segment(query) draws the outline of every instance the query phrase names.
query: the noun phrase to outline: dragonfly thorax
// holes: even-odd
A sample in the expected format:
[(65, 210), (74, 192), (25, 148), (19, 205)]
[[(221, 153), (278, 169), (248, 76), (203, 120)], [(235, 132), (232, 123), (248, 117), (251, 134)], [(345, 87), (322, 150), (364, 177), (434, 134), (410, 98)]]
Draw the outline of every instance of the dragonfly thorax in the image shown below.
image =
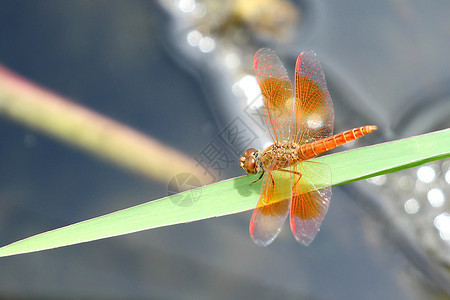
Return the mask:
[(270, 169), (278, 169), (285, 168), (291, 166), (295, 164), (300, 161), (299, 152), (300, 146), (295, 143), (289, 143), (283, 144), (279, 143), (275, 143), (263, 151), (260, 159), (262, 168), (265, 170)]

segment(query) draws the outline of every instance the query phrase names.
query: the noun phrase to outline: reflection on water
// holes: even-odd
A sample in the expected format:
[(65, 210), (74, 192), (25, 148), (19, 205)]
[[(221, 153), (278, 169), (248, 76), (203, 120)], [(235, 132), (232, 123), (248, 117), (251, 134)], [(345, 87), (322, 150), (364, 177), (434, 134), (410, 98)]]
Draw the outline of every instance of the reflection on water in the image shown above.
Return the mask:
[(404, 224), (401, 229), (407, 235), (413, 239), (412, 243), (421, 248), (422, 252), (430, 256), (430, 262), (435, 265), (425, 267), (438, 270), (446, 274), (448, 286), (450, 286), (450, 271), (446, 266), (450, 265), (450, 189), (450, 185), (447, 179), (450, 169), (450, 159), (445, 159), (414, 168), (394, 173), (373, 178), (367, 180), (370, 184), (377, 186), (387, 201), (379, 204), (390, 210), (399, 220), (399, 222)]

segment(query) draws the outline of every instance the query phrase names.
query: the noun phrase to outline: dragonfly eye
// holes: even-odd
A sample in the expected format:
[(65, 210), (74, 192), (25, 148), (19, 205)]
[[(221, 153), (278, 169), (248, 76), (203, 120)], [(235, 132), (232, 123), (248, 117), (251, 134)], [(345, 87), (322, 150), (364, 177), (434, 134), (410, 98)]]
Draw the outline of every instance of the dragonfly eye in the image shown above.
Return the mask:
[(248, 158), (247, 156), (241, 164), (241, 166), (247, 173), (251, 174), (253, 174), (257, 173), (257, 167), (256, 160), (254, 157), (250, 156)]
[(259, 151), (253, 148), (252, 148), (245, 150), (244, 156), (240, 158), (240, 166), (249, 174), (256, 174), (258, 171), (258, 164), (257, 159), (259, 155)]
[(245, 159), (246, 158), (251, 156), (255, 156), (258, 152), (259, 151), (253, 148), (250, 148), (246, 150), (244, 154)]

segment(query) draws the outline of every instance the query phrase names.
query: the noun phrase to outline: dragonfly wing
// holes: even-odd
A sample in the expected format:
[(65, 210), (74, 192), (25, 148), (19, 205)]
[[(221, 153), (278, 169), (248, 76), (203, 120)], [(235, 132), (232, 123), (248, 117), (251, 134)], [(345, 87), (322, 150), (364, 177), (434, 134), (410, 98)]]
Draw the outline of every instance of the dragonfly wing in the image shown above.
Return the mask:
[(264, 101), (264, 110), (266, 123), (272, 137), (275, 142), (286, 143), (290, 141), (292, 124), (294, 117), (294, 98), (292, 84), (282, 63), (274, 51), (266, 48), (262, 48), (257, 51), (254, 58), (254, 63), (255, 75), (260, 87)]
[(309, 245), (314, 239), (320, 228), (322, 222), (327, 212), (331, 198), (331, 170), (328, 165), (320, 163), (306, 161), (296, 165), (293, 169), (296, 173), (292, 175), (292, 200), (290, 210), (290, 224), (291, 230), (297, 241), (304, 245)]
[(281, 177), (277, 176), (279, 171), (272, 170), (264, 179), (262, 186), (261, 195), (257, 205), (253, 213), (250, 223), (249, 230), (251, 238), (257, 245), (266, 246), (270, 244), (277, 236), (281, 230), (289, 211), (290, 189), (290, 180), (288, 176)]
[(295, 75), (295, 115), (294, 128), (292, 138), (302, 144), (309, 143), (313, 141), (322, 139), (331, 135), (333, 131), (334, 121), (334, 111), (331, 97), (328, 91), (324, 74), (321, 66), (316, 54), (312, 51), (303, 51), (298, 57), (296, 64)]

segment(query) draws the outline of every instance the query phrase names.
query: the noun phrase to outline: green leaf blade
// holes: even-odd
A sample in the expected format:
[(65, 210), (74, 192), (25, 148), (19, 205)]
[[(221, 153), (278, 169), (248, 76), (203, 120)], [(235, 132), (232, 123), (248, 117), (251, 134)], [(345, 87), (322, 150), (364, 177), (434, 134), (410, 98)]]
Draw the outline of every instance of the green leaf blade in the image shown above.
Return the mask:
[[(216, 183), (193, 191), (189, 191), (149, 202), (102, 216), (46, 232), (27, 238), (0, 248), (0, 257), (21, 254), (76, 244), (140, 231), (153, 228), (183, 223), (245, 211), (255, 207), (259, 196), (261, 181), (251, 185), (249, 184), (259, 176), (243, 176)], [(434, 160), (450, 157), (450, 129), (444, 130), (397, 141), (352, 150), (321, 157), (314, 160), (328, 164), (332, 170), (332, 186), (338, 185), (419, 165)], [(182, 197), (191, 197), (192, 206), (180, 206)]]

